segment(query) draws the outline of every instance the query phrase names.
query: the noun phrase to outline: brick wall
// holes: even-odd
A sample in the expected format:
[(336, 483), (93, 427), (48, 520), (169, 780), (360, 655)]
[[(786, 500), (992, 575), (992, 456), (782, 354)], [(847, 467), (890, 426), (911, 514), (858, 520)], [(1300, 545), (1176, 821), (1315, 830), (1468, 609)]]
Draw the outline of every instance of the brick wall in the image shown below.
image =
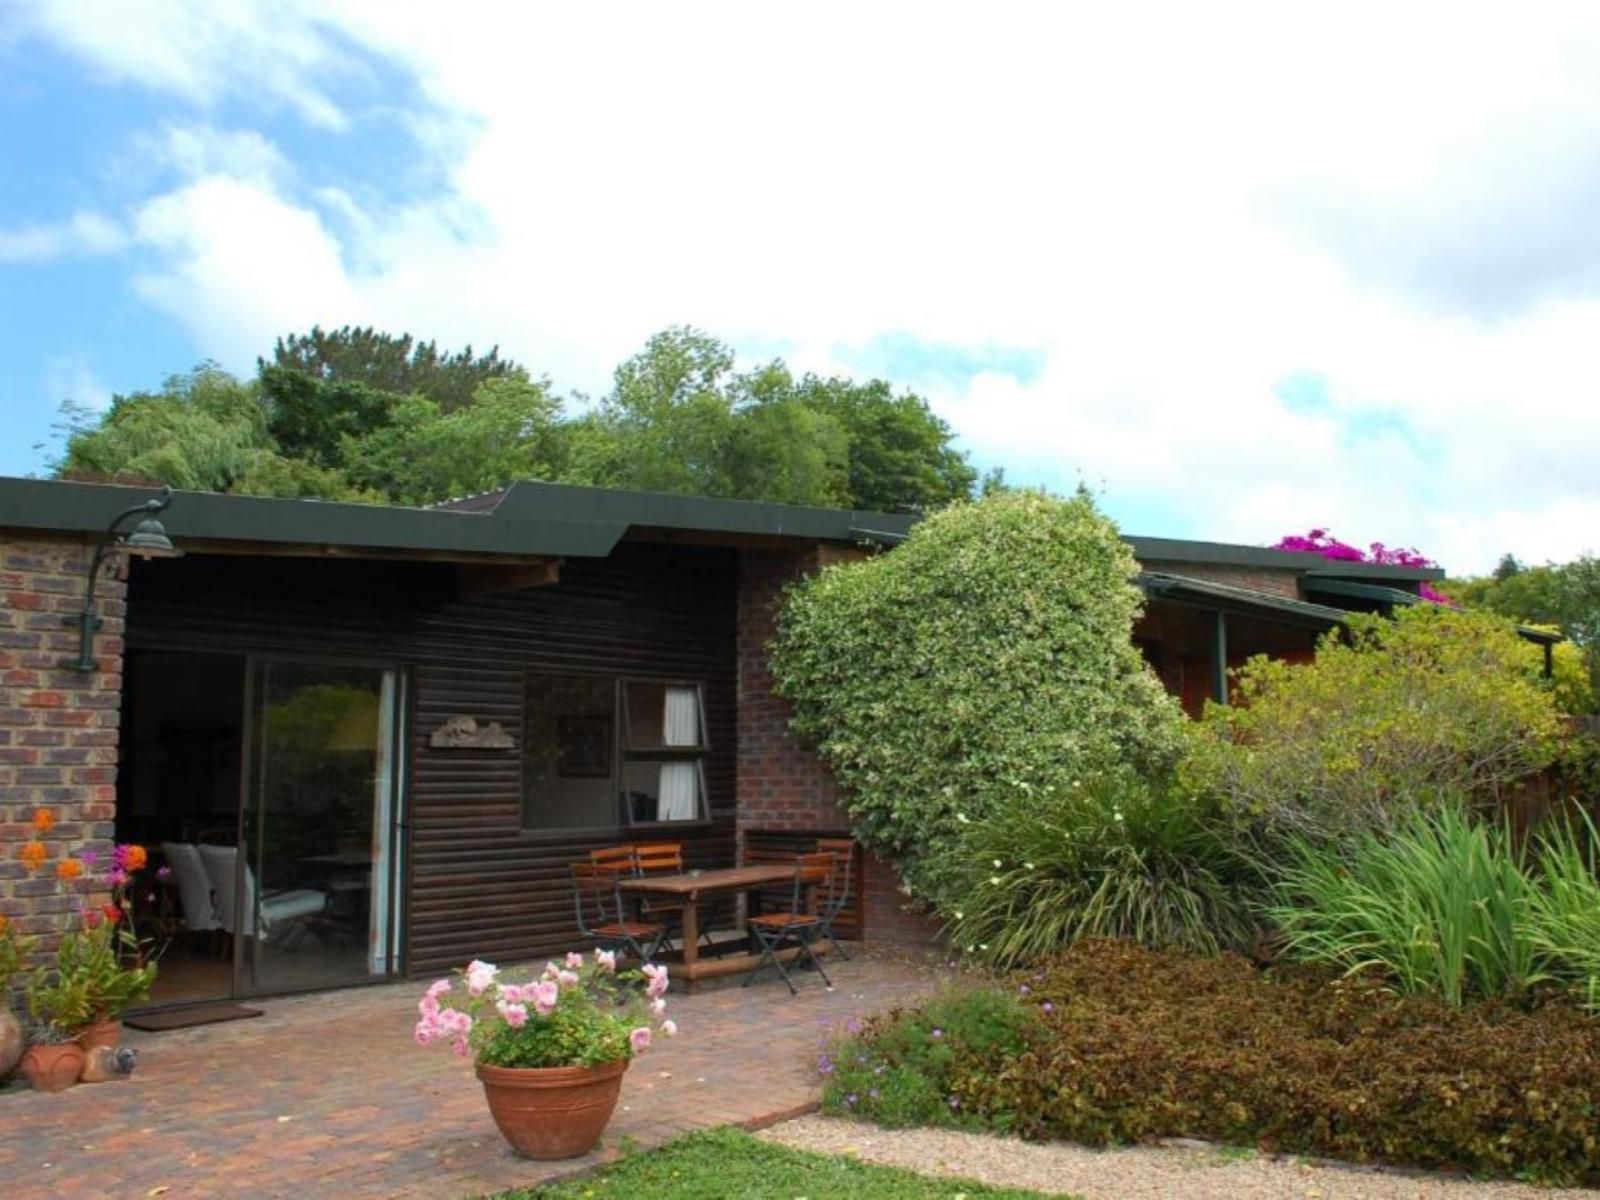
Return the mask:
[[(61, 660), (77, 658), (78, 638), (73, 616), (81, 607), (89, 550), (81, 543), (0, 533), (0, 912), (25, 932), (45, 934), (47, 950), (81, 904), (106, 898), (90, 896), (88, 880), (67, 884), (55, 878), (55, 862), (88, 849), (107, 856), (114, 833), (116, 775), (125, 585), (106, 568), (97, 589), (97, 610), (105, 621), (96, 639), (97, 671), (86, 675), (60, 668)], [(55, 828), (39, 836), (49, 850), (49, 864), (30, 875), (19, 859), (20, 848), (35, 835), (31, 817), (42, 806), (58, 818)]]
[[(737, 779), (739, 844), (742, 856), (748, 831), (812, 832), (820, 836), (848, 834), (849, 820), (837, 801), (834, 783), (828, 769), (789, 732), (789, 706), (772, 693), (766, 648), (774, 633), (775, 607), (786, 584), (821, 567), (860, 554), (847, 548), (821, 546), (799, 551), (746, 551), (741, 553), (738, 613), (739, 690)], [(863, 855), (862, 912), (866, 940), (925, 946), (934, 940), (935, 925), (917, 912), (908, 912), (894, 870), (872, 854)]]
[(1301, 599), (1299, 583), (1301, 573), (1288, 568), (1250, 567), (1169, 561), (1141, 562), (1141, 569), (1150, 572), (1180, 576), (1263, 592), (1288, 598)]

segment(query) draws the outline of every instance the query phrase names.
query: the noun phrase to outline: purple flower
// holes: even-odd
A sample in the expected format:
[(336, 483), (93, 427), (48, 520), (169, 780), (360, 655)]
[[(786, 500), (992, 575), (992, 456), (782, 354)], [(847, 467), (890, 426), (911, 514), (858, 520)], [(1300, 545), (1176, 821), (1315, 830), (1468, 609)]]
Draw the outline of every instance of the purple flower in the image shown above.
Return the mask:
[(858, 1098), (857, 1093), (850, 1093), (845, 1098), (846, 1105), (852, 1107), (856, 1105)]
[(948, 1101), (948, 1105), (953, 1110), (958, 1110), (961, 1106), (961, 1102), (959, 1096), (955, 1095), (951, 1095)]
[(936, 1027), (931, 1030), (930, 1037), (935, 1040), (943, 1039), (943, 1032), (941, 1028)]
[(80, 860), (88, 867), (96, 865), (101, 857), (99, 853), (93, 850), (84, 850), (79, 855)]
[(825, 1075), (831, 1074), (834, 1070), (834, 1066), (830, 1058), (825, 1054), (819, 1056), (817, 1064), (817, 1069), (820, 1074)]
[(1025, 983), (1019, 986), (1019, 993), (1023, 994), (1027, 994), (1031, 992), (1031, 987)]
[(1041, 1006), (1042, 1011), (1048, 1014), (1054, 1012), (1054, 1007), (1053, 1003), (1049, 1001), (1045, 1001)]
[(869, 1098), (876, 1099), (880, 1097), (879, 1089), (875, 1088), (870, 1088), (868, 1094)]
[(171, 866), (164, 865), (156, 870), (156, 877), (161, 880), (165, 880), (170, 878), (172, 874)]

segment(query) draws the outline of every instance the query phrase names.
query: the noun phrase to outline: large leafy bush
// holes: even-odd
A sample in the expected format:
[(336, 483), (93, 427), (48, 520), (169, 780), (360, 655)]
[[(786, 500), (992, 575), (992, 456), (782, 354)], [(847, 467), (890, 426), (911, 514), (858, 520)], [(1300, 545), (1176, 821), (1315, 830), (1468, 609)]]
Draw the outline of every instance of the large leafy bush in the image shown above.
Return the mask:
[(918, 525), (905, 543), (883, 556), (825, 569), (791, 591), (771, 655), (778, 691), (793, 702), (793, 724), (833, 770), (860, 839), (895, 860), (914, 895), (936, 901), (953, 896), (960, 873), (960, 813), (975, 823), (1020, 786), (1046, 790), (1115, 767), (1164, 765), (1178, 749), (1180, 714), (1129, 639), (1141, 603), (1132, 554), (1086, 494), (1065, 500), (1021, 490), (947, 508)]
[(981, 959), (1009, 966), (1043, 957), (1082, 937), (1125, 937), (1149, 946), (1174, 946), (1209, 953), (1250, 945), (1257, 931), (1249, 903), (1257, 894), (1257, 875), (1241, 848), (1240, 833), (1211, 803), (1164, 782), (1154, 783), (1120, 772), (1075, 780), (1065, 787), (1018, 788), (967, 831), (964, 884), (949, 913), (954, 943)]
[(1353, 615), (1347, 633), (1326, 635), (1312, 664), (1296, 665), (1255, 657), (1241, 670), (1235, 705), (1209, 707), (1193, 731), (1190, 780), (1217, 795), (1236, 811), (1273, 827), (1327, 837), (1362, 828), (1392, 826), (1427, 798), (1450, 793), (1488, 806), (1503, 799), (1514, 785), (1553, 762), (1561, 723), (1549, 693), (1527, 669), (1526, 649), (1508, 620), (1433, 605), (1399, 610), (1393, 618)]
[[(1430, 997), (1399, 995), (1371, 977), (1334, 978), (1306, 970), (1263, 973), (1238, 956), (1203, 957), (1144, 949), (1125, 942), (1086, 940), (1008, 986), (1012, 999), (1034, 1010), (1035, 1022), (1020, 1027), (1023, 1045), (950, 1046), (928, 1078), (947, 1112), (1038, 1138), (1064, 1138), (1097, 1145), (1167, 1136), (1193, 1136), (1293, 1153), (1521, 1176), (1562, 1183), (1600, 1183), (1600, 1143), (1593, 1124), (1600, 1107), (1600, 1022), (1557, 998), (1529, 1012), (1499, 1001), (1454, 1008)], [(869, 1025), (841, 1055), (858, 1070), (910, 1061), (896, 1052), (916, 1014), (900, 1013)], [(853, 1106), (830, 1087), (828, 1101), (875, 1118), (884, 1111), (859, 1074), (850, 1081)]]

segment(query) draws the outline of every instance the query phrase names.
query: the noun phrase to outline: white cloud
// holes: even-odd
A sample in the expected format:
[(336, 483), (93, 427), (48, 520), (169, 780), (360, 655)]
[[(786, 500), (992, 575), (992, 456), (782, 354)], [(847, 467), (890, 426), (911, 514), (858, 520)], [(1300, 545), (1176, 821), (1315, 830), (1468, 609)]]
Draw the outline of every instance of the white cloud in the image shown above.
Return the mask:
[[(1104, 480), (1108, 501), (1183, 514), (1186, 528), (1133, 530), (1258, 541), (1326, 524), (1350, 540), (1413, 543), (1457, 568), (1486, 569), (1503, 551), (1563, 557), (1590, 546), (1600, 501), (1590, 465), (1600, 453), (1599, 244), (1590, 215), (1599, 186), (1600, 38), (1581, 6), (1517, 14), (1469, 6), (1041, 8), (1009, 5), (632, 8), (471, 7), (443, 23), (424, 5), (343, 3), (315, 8), (160, 7), (150, 26), (181, 35), (115, 37), (68, 7), (50, 9), (53, 34), (108, 73), (208, 104), (247, 97), (251, 66), (272, 60), (256, 89), (324, 127), (343, 120), (322, 79), (344, 39), (411, 72), (430, 107), (402, 115), (446, 183), (431, 194), (384, 208), (358, 187), (303, 192), (265, 141), (200, 139), (181, 186), (144, 204), (135, 229), (155, 256), (136, 286), (190, 328), (199, 351), (243, 368), (282, 331), (352, 319), (504, 350), (571, 387), (603, 388), (613, 363), (667, 323), (691, 322), (750, 345), (784, 344), (797, 367), (848, 369), (848, 348), (894, 332), (935, 343), (1039, 349), (1046, 367), (1026, 383), (993, 373), (948, 382), (931, 397), (986, 462), (1020, 464), (1011, 472)], [(1274, 390), (1285, 377), (1308, 372), (1328, 381), (1329, 411), (1289, 412)]]
[(61, 356), (50, 359), (45, 365), (44, 384), (47, 398), (56, 408), (64, 404), (95, 411), (102, 411), (111, 405), (112, 392), (97, 376), (86, 359), (81, 356)]
[(126, 244), (126, 234), (116, 222), (99, 213), (80, 211), (64, 222), (26, 225), (10, 230), (0, 230), (0, 262), (46, 261), (69, 255), (99, 255), (115, 252)]

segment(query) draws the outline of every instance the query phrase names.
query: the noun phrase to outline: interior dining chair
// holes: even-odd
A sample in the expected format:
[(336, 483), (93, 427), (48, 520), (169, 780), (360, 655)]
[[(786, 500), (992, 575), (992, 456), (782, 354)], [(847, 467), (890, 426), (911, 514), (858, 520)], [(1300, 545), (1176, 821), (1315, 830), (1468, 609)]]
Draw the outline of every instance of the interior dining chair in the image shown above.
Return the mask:
[(237, 912), (236, 874), (239, 850), (233, 846), (199, 845), (197, 850), (210, 880), (219, 927), (234, 936), (255, 936), (255, 912), (259, 906), (262, 940), (271, 939), (275, 926), (285, 926), (326, 909), (327, 897), (324, 892), (311, 889), (296, 889), (258, 893), (255, 876), (247, 861), (244, 865), (244, 912)]
[(214, 931), (220, 927), (216, 911), (210, 879), (195, 845), (181, 842), (163, 842), (162, 851), (176, 884), (185, 927), (189, 932), (200, 934)]
[[(749, 918), (747, 928), (760, 945), (760, 959), (741, 985), (748, 987), (763, 969), (770, 966), (777, 970), (793, 995), (798, 994), (795, 984), (778, 953), (785, 943), (793, 941), (799, 950), (797, 960), (808, 964), (818, 972), (827, 987), (833, 986), (814, 949), (814, 943), (822, 931), (822, 914), (832, 902), (836, 856), (824, 853), (810, 853), (797, 856), (788, 912), (763, 914)], [(808, 888), (821, 885), (826, 891), (815, 912), (808, 911), (806, 903)]]
[(819, 838), (816, 843), (816, 852), (832, 855), (835, 861), (836, 886), (830, 883), (828, 900), (822, 907), (822, 934), (844, 961), (850, 961), (850, 957), (834, 932), (834, 923), (851, 899), (851, 885), (856, 846), (855, 840), (847, 838)]
[(664, 923), (632, 919), (628, 916), (619, 886), (621, 877), (615, 869), (596, 865), (591, 861), (570, 863), (575, 910), (579, 932), (584, 939), (596, 942), (602, 949), (625, 950), (642, 962), (653, 962), (666, 942), (669, 931)]

